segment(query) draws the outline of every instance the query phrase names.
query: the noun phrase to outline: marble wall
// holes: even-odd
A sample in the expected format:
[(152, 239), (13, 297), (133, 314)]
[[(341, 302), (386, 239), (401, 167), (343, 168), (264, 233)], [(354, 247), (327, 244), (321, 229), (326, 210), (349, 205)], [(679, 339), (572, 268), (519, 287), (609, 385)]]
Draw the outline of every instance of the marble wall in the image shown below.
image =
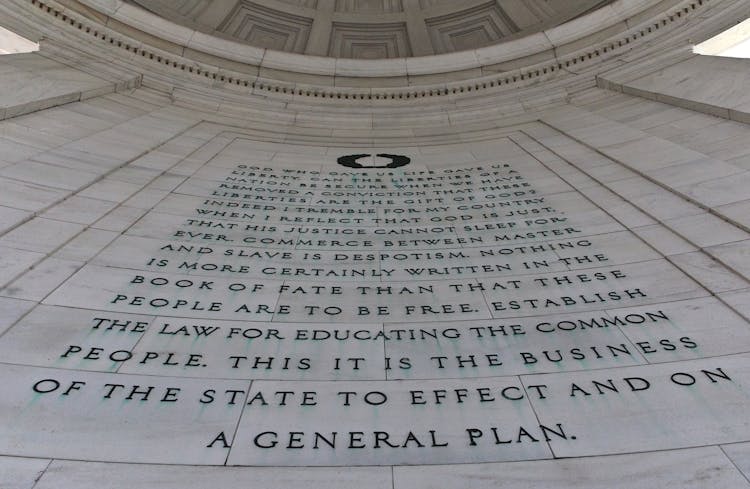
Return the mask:
[[(186, 91), (163, 92), (152, 86), (113, 89), (0, 121), (0, 377), (5, 392), (0, 398), (0, 484), (4, 487), (202, 487), (246, 482), (277, 487), (459, 487), (749, 487), (750, 368), (750, 241), (747, 124), (621, 92), (592, 87), (548, 108), (527, 110), (490, 127), (467, 127), (464, 118), (400, 131), (390, 110), (370, 111), (368, 120), (330, 116), (330, 128), (313, 124), (310, 119), (251, 121), (237, 115), (247, 108), (216, 104)], [(100, 82), (80, 73), (68, 91), (100, 88)], [(9, 58), (2, 67), (22, 81), (21, 58)], [(407, 165), (390, 168), (396, 154)], [(355, 161), (364, 168), (341, 166), (340, 161)], [(262, 131), (284, 123), (287, 131)]]

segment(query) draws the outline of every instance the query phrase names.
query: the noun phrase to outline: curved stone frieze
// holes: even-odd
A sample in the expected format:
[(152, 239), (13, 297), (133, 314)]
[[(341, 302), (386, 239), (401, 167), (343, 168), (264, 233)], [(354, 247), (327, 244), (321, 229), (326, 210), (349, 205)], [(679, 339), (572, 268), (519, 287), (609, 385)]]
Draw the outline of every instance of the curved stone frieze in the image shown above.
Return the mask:
[[(81, 0), (86, 4), (112, 16), (106, 27), (76, 0), (63, 0), (67, 7), (53, 8), (54, 0), (11, 0), (21, 5), (31, 5), (32, 18), (17, 19), (18, 29), (31, 29), (50, 30), (50, 17), (64, 28), (72, 27), (68, 34), (81, 38), (76, 50), (83, 46), (114, 56), (120, 51), (128, 52), (120, 61), (152, 64), (158, 72), (164, 68), (180, 71), (170, 82), (203, 79), (209, 84), (223, 84), (244, 87), (276, 97), (318, 97), (332, 99), (376, 100), (470, 95), (474, 92), (487, 90), (501, 92), (536, 85), (541, 81), (570, 78), (609, 61), (617, 65), (617, 57), (636, 48), (649, 52), (650, 39), (657, 38), (662, 45), (684, 51), (691, 39), (707, 37), (712, 28), (696, 13), (710, 7), (708, 0), (662, 2), (663, 11), (636, 0), (621, 0), (556, 28), (499, 45), (462, 53), (389, 60), (358, 60), (315, 57), (254, 48), (175, 25), (128, 4)], [(736, 2), (722, 14), (710, 18), (723, 26), (732, 21), (743, 7)], [(132, 30), (120, 28), (122, 22), (150, 34), (142, 37)], [(603, 28), (607, 35), (597, 34)], [(56, 28), (48, 33), (55, 36)]]
[[(521, 31), (528, 34), (559, 24), (612, 1), (583, 0), (561, 2), (477, 0), (466, 0), (432, 4), (389, 0), (339, 0), (327, 2), (281, 2), (277, 0), (233, 0), (229, 2), (212, 0), (167, 1), (161, 0), (131, 0), (136, 4), (165, 18), (206, 32), (226, 35), (254, 46), (287, 51), (347, 58), (395, 58), (412, 56), (411, 51), (374, 49), (382, 44), (382, 37), (377, 33), (391, 24), (403, 24), (405, 42), (416, 47), (420, 54), (432, 54), (472, 49), (499, 42), (505, 38)], [(294, 48), (279, 42), (269, 44), (266, 38), (254, 38), (227, 26), (247, 25), (246, 30), (267, 28), (270, 22), (282, 29), (279, 35), (287, 31), (285, 26), (301, 24), (314, 25), (319, 37)], [(336, 24), (348, 24), (351, 30), (359, 32), (357, 43), (363, 47), (358, 50), (346, 49), (336, 34)]]
[[(121, 0), (112, 3), (99, 0), (79, 0), (84, 4), (118, 21), (186, 48), (220, 55), (235, 61), (252, 64), (268, 59), (269, 68), (286, 69), (312, 74), (355, 77), (382, 76), (409, 76), (436, 74), (454, 71), (463, 71), (510, 61), (521, 57), (537, 55), (554, 49), (562, 50), (569, 45), (605, 29), (611, 36), (613, 30), (628, 30), (628, 19), (635, 18), (652, 7), (651, 3), (643, 0), (619, 0), (560, 26), (548, 28), (543, 35), (531, 35), (496, 46), (481, 48), (456, 56), (450, 55), (432, 56), (410, 60), (384, 60), (376, 61), (340, 59), (333, 63), (287, 53), (265, 53), (260, 49), (224, 41), (218, 38), (201, 35), (193, 29), (180, 26)], [(698, 0), (670, 11), (670, 7), (680, 3), (667, 1), (663, 8), (672, 22), (695, 9), (705, 1)]]

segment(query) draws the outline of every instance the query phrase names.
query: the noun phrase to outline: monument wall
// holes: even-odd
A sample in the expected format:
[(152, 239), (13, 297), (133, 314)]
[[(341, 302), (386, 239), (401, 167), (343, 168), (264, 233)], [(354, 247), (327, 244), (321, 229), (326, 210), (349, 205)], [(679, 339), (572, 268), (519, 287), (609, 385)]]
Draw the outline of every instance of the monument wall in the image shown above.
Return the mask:
[[(321, 101), (241, 93), (230, 87), (179, 79), (168, 89), (163, 69), (141, 70), (62, 48), (62, 40), (35, 54), (0, 57), (4, 119), (0, 124), (0, 400), (0, 480), (2, 487), (203, 487), (236, 484), (282, 487), (654, 487), (750, 487), (750, 260), (750, 161), (745, 91), (722, 98), (711, 94), (704, 63), (720, 63), (682, 52), (683, 61), (655, 74), (647, 62), (576, 80), (559, 80), (513, 92), (425, 101)], [(726, 86), (745, 86), (734, 63), (723, 72)], [(686, 86), (672, 89), (679, 76), (689, 76)]]

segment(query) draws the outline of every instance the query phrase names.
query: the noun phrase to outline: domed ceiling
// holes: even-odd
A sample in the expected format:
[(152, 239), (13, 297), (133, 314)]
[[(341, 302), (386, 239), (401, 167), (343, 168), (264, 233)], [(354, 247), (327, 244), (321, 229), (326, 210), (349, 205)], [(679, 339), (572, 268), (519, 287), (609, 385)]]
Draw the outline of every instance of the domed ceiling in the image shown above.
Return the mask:
[(434, 55), (483, 47), (543, 30), (562, 23), (614, 1), (612, 0), (128, 0), (164, 18), (191, 28), (258, 47), (289, 52), (341, 58), (376, 59)]

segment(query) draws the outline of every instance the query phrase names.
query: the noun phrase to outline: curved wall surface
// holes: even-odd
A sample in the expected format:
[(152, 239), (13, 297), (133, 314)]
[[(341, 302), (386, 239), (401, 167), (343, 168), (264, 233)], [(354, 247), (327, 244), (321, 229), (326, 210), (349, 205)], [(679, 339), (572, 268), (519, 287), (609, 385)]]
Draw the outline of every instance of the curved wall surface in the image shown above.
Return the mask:
[[(496, 50), (493, 65), (475, 54), (376, 61), (317, 58), (260, 50), (256, 64), (217, 51), (193, 49), (169, 36), (185, 28), (137, 9), (123, 2), (11, 0), (0, 7), (6, 25), (42, 43), (40, 53), (0, 57), (0, 425), (0, 486), (18, 488), (227, 487), (626, 487), (750, 487), (750, 168), (748, 62), (692, 55), (690, 47), (750, 15), (744, 1), (616, 2), (554, 29), (568, 30), (566, 49)], [(421, 63), (430, 70), (412, 78), (407, 68)], [(220, 46), (226, 39), (209, 38), (203, 46)]]

